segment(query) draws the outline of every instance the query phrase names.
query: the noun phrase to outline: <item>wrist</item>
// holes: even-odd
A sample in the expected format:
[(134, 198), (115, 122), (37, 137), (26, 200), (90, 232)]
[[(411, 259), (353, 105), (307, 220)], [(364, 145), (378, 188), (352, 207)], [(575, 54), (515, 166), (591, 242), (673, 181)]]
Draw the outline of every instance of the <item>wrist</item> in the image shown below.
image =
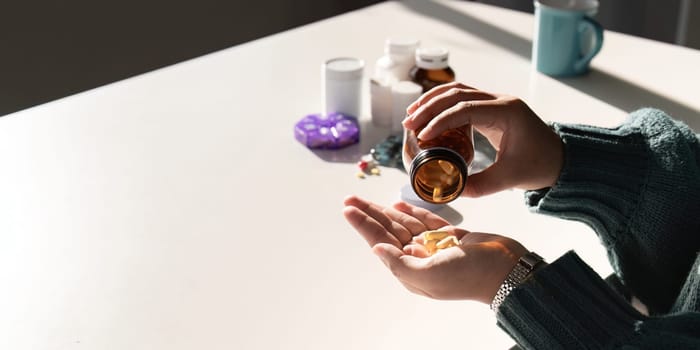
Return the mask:
[(518, 263), (520, 258), (530, 251), (515, 240), (506, 240), (503, 244), (503, 249), (496, 259), (491, 260), (491, 263), (488, 268), (489, 273), (484, 278), (482, 283), (483, 289), (479, 292), (479, 297), (475, 299), (489, 306), (503, 282), (512, 270)]
[(529, 190), (535, 190), (555, 186), (558, 181), (565, 162), (565, 148), (563, 140), (551, 128), (548, 131), (546, 146), (542, 153), (542, 159), (540, 164), (542, 168), (542, 173), (541, 182), (535, 186), (526, 189)]

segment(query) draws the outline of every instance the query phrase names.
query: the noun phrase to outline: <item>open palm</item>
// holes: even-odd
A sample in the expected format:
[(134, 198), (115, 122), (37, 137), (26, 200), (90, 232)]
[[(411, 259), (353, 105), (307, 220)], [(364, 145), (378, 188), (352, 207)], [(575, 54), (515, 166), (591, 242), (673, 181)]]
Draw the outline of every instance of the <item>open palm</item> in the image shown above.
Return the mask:
[[(390, 207), (384, 207), (355, 196), (351, 196), (345, 199), (344, 217), (359, 232), (385, 264), (406, 288), (415, 293), (437, 299), (468, 299), (490, 303), (498, 288), (517, 261), (527, 250), (515, 240), (494, 234), (472, 232), (452, 226), (443, 218), (427, 210), (403, 202), (399, 202)], [(460, 246), (441, 250), (431, 256), (423, 246), (421, 233), (435, 229), (445, 230), (459, 240)]]

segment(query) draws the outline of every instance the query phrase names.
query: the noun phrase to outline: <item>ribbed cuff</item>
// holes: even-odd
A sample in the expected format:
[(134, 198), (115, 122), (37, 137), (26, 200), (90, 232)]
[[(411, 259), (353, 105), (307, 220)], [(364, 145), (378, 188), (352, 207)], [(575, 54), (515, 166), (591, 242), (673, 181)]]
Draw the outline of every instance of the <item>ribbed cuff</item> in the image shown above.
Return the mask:
[(565, 149), (565, 160), (558, 182), (550, 189), (526, 192), (526, 200), (531, 210), (561, 218), (575, 220), (588, 224), (599, 236), (607, 251), (612, 266), (626, 287), (649, 308), (650, 315), (666, 313), (674, 303), (684, 280), (686, 272), (694, 262), (700, 237), (696, 234), (700, 219), (700, 180), (700, 146), (697, 135), (689, 128), (656, 109), (642, 109), (631, 113), (629, 120), (619, 127), (611, 129), (579, 125), (553, 124), (553, 130), (561, 136)]
[(501, 305), (497, 314), (498, 325), (506, 331), (522, 347), (528, 349), (583, 349), (602, 348), (627, 341), (634, 333), (636, 323), (645, 317), (635, 310), (619, 295), (613, 290), (571, 250), (554, 262), (534, 273), (532, 277), (511, 292)]
[(644, 138), (640, 134), (631, 132), (630, 128), (622, 127), (611, 129), (578, 125), (553, 124), (553, 128), (561, 137), (565, 150), (565, 159), (558, 182), (552, 188), (534, 191), (527, 191), (525, 195), (526, 203), (533, 211), (566, 219), (581, 221), (591, 226), (605, 240), (614, 239), (616, 227), (624, 227), (636, 206), (639, 196), (648, 176), (648, 153)]

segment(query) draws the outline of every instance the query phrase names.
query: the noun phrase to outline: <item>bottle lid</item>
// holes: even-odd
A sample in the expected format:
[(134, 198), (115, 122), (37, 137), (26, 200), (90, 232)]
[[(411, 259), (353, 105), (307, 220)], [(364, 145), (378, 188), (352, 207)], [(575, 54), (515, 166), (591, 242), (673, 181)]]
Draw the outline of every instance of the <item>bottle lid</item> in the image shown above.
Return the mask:
[(419, 68), (428, 69), (443, 69), (448, 67), (448, 57), (449, 53), (447, 49), (441, 48), (420, 48), (416, 50), (415, 59), (416, 57), (416, 64)]
[(327, 60), (324, 64), (323, 68), (326, 78), (337, 80), (349, 80), (362, 78), (364, 67), (364, 61), (360, 59), (349, 57), (340, 57)]
[(413, 56), (420, 43), (419, 40), (412, 39), (408, 38), (387, 38), (385, 42), (384, 53), (392, 55), (402, 55)]

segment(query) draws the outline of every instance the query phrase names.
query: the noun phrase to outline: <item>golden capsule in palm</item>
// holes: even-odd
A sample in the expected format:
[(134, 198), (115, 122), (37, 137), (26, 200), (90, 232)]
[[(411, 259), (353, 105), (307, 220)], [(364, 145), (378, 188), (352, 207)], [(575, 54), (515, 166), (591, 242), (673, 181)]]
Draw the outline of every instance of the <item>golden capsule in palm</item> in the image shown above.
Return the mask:
[(423, 245), (431, 256), (433, 254), (437, 251), (437, 243), (440, 241), (432, 239), (434, 240), (426, 240), (424, 244)]
[(447, 231), (437, 230), (432, 230), (430, 231), (425, 231), (423, 234), (424, 241), (436, 240), (438, 241), (443, 239), (450, 235)]
[(436, 243), (436, 248), (441, 249), (445, 249), (450, 247), (459, 246), (459, 242), (455, 236), (449, 236), (445, 238)]

